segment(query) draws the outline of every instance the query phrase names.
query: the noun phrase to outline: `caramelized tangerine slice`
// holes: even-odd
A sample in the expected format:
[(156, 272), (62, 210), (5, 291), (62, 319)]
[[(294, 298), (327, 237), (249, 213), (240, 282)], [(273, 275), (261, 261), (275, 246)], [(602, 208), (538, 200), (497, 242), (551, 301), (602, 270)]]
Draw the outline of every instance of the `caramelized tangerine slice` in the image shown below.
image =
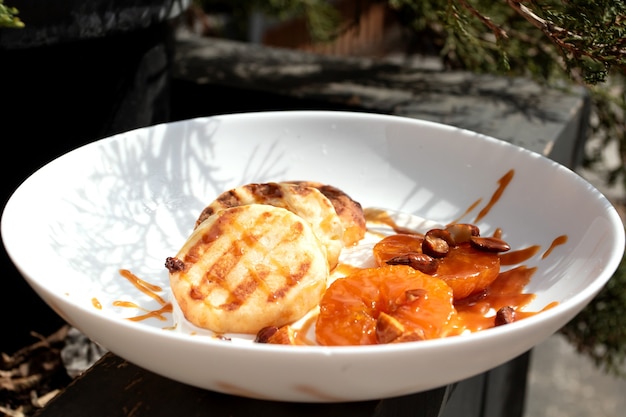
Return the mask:
[(497, 278), (500, 271), (500, 259), (497, 253), (481, 250), (474, 247), (468, 243), (463, 243), (457, 246), (451, 247), (449, 253), (444, 258), (440, 258), (436, 273), (433, 275), (442, 279), (452, 288), (455, 300), (459, 300), (483, 290)]
[(344, 278), (338, 279), (331, 284), (322, 298), (315, 331), (317, 342), (322, 345), (362, 345), (430, 339), (444, 336), (448, 324), (456, 312), (453, 305), (452, 290), (443, 280), (423, 273), (402, 264), (360, 270)]
[[(500, 256), (496, 253), (479, 249), (473, 246), (467, 241), (456, 246), (452, 246), (446, 256), (436, 260), (437, 264), (436, 271), (432, 275), (441, 278), (452, 288), (455, 300), (459, 300), (483, 290), (497, 278), (500, 271)], [(423, 235), (393, 234), (382, 239), (373, 247), (373, 255), (378, 265), (383, 266), (391, 259), (410, 253), (422, 253)]]
[(408, 253), (422, 253), (423, 235), (401, 234), (394, 234), (385, 237), (375, 244), (373, 250), (373, 254), (376, 261), (379, 266), (385, 266), (387, 261), (401, 255), (404, 255)]

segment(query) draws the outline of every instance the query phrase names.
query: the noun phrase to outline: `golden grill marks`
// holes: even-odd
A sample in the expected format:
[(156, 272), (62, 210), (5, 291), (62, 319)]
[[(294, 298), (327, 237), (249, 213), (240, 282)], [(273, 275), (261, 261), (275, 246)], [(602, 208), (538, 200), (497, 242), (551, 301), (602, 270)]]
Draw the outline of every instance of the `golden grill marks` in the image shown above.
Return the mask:
[(200, 222), (174, 259), (170, 258), (165, 264), (170, 266), (170, 282), (173, 294), (186, 319), (196, 326), (220, 333), (244, 333), (255, 334), (262, 328), (269, 326), (281, 326), (299, 319), (319, 303), (327, 282), (329, 271), (325, 247), (317, 237), (311, 224), (290, 210), (272, 205), (252, 203), (218, 210)]

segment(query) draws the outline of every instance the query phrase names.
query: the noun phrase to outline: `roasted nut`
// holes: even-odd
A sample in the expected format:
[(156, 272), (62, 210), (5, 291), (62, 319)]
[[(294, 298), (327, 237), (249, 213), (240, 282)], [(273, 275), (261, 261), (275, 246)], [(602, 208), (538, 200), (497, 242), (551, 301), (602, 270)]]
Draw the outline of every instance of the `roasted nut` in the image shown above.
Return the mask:
[(471, 236), (479, 236), (480, 234), (479, 228), (472, 224), (456, 223), (446, 226), (445, 230), (449, 232), (453, 240), (455, 245), (470, 241)]
[(274, 344), (295, 345), (295, 331), (290, 325), (286, 325), (281, 327), (269, 338), (267, 343)]
[(424, 253), (412, 252), (394, 257), (386, 261), (386, 264), (391, 265), (406, 265), (410, 266), (414, 269), (427, 274), (432, 275), (436, 272), (438, 264), (435, 258)]
[(388, 314), (381, 312), (377, 320), (376, 327), (376, 339), (377, 343), (381, 344), (390, 343), (397, 339), (403, 334), (405, 329), (403, 325), (396, 319)]
[(167, 257), (165, 262), (165, 266), (171, 274), (172, 273), (177, 272), (183, 270), (185, 265), (183, 261), (175, 257)]
[(263, 328), (258, 332), (254, 341), (256, 343), (269, 343), (269, 339), (278, 331), (278, 327), (274, 326), (269, 326)]
[(495, 323), (494, 321), (495, 326), (498, 326), (511, 323), (515, 321), (515, 311), (511, 306), (506, 306), (499, 309), (496, 314), (495, 319)]
[(288, 325), (279, 327), (273, 326), (269, 326), (262, 329), (258, 332), (254, 342), (258, 343), (275, 344), (291, 345), (295, 345), (295, 333), (292, 327)]
[(505, 252), (511, 249), (508, 243), (501, 239), (493, 237), (487, 237), (473, 236), (469, 239), (472, 246), (478, 249), (490, 252)]
[(455, 306), (473, 306), (482, 300), (486, 298), (489, 293), (488, 289), (485, 288), (481, 290), (471, 294), (468, 296), (459, 300), (455, 300)]
[(443, 229), (432, 229), (427, 231), (422, 242), (422, 252), (435, 258), (440, 258), (444, 257), (448, 254), (450, 246), (454, 246), (454, 242), (449, 232)]
[(399, 337), (394, 340), (393, 343), (401, 343), (408, 342), (425, 340), (424, 332), (421, 330), (417, 331), (407, 332), (404, 333)]

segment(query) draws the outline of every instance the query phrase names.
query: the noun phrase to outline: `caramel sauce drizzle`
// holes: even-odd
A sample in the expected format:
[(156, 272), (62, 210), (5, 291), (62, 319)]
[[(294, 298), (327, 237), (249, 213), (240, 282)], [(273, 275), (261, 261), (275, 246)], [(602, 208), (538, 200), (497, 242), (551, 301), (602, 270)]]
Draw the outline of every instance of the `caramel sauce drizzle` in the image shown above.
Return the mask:
[(516, 312), (516, 320), (536, 314), (538, 312), (522, 312), (523, 308), (533, 301), (536, 295), (529, 293), (524, 293), (524, 287), (529, 283), (532, 276), (536, 271), (536, 267), (530, 268), (523, 265), (500, 273), (494, 282), (488, 286), (486, 290), (482, 292), (455, 303), (458, 314), (456, 319), (455, 328), (452, 334), (459, 333), (466, 330), (473, 332), (488, 328), (494, 327), (494, 316), (496, 311), (503, 307), (509, 306), (514, 308)]
[(302, 325), (300, 329), (296, 332), (294, 341), (296, 345), (306, 345), (313, 346), (318, 344), (315, 341), (308, 338), (307, 335), (309, 331), (313, 326), (316, 322), (317, 318), (317, 315), (311, 315)]
[(387, 226), (391, 228), (395, 233), (402, 234), (415, 234), (416, 232), (410, 228), (402, 227), (396, 224), (394, 220), (386, 210), (374, 208), (364, 208), (364, 214), (366, 221), (371, 222), (382, 224)]
[(451, 222), (451, 224), (459, 223), (459, 222), (475, 209), (482, 201), (482, 199), (479, 199), (469, 206), (463, 214), (456, 219)]
[(129, 301), (114, 301), (113, 305), (118, 307), (133, 308), (144, 311), (145, 313), (138, 316), (126, 318), (131, 321), (142, 321), (146, 319), (153, 318), (163, 321), (168, 320), (163, 314), (172, 312), (172, 304), (166, 301), (157, 293), (163, 291), (161, 287), (156, 285), (151, 284), (141, 279), (127, 269), (120, 269), (119, 272), (121, 276), (125, 278), (143, 293), (156, 300), (161, 306), (159, 309), (153, 310), (149, 310)]
[(493, 207), (499, 200), (503, 194), (505, 190), (512, 180), (514, 176), (514, 169), (508, 171), (505, 175), (498, 180), (499, 186), (494, 193), (491, 198), (487, 205), (481, 210), (475, 219), (473, 223), (477, 223), (481, 220), (490, 212)]
[[(542, 248), (538, 245), (532, 245), (525, 248), (500, 254), (500, 265), (505, 266), (518, 266), (507, 271), (500, 272), (497, 279), (483, 291), (454, 303), (458, 314), (451, 320), (449, 335), (456, 335), (468, 331), (473, 332), (494, 326), (495, 311), (506, 306), (514, 307), (516, 313), (516, 321), (537, 314), (558, 304), (554, 302), (545, 307), (541, 311), (531, 312), (522, 310), (535, 299), (535, 294), (524, 293), (524, 289), (537, 269), (536, 267), (530, 268), (521, 264), (535, 256)], [(485, 217), (498, 202), (513, 179), (515, 171), (510, 170), (498, 180), (499, 186), (492, 195), (486, 206), (481, 209), (474, 221), (475, 224)], [(386, 225), (397, 233), (420, 234), (409, 229), (398, 226), (387, 212), (377, 209), (369, 209), (365, 212), (367, 221), (373, 221)], [(567, 242), (567, 236), (563, 235), (555, 238), (549, 249), (544, 252), (541, 259), (545, 259), (554, 248)], [(473, 211), (483, 200), (478, 199), (468, 207), (462, 215), (449, 224), (454, 224), (459, 222)], [(501, 238), (503, 233), (502, 229), (498, 227), (493, 233), (494, 237)]]
[(566, 235), (561, 235), (554, 239), (550, 246), (543, 254), (541, 258), (544, 259), (549, 256), (554, 249), (558, 246), (565, 244), (568, 240), (568, 236)]
[(500, 264), (508, 266), (512, 265), (516, 265), (528, 260), (538, 253), (540, 249), (540, 245), (533, 245), (526, 248), (500, 254)]
[(134, 274), (130, 271), (126, 269), (120, 269), (120, 274), (130, 282), (138, 289), (145, 294), (153, 298), (162, 305), (166, 304), (165, 300), (156, 293), (163, 291), (161, 287), (151, 284), (141, 279)]
[(149, 310), (141, 309), (147, 312), (142, 315), (137, 316), (128, 318), (128, 320), (137, 322), (142, 321), (149, 318), (155, 318), (161, 321), (165, 321), (168, 319), (164, 315), (164, 313), (171, 313), (173, 308), (171, 303), (164, 304), (160, 309), (154, 310)]

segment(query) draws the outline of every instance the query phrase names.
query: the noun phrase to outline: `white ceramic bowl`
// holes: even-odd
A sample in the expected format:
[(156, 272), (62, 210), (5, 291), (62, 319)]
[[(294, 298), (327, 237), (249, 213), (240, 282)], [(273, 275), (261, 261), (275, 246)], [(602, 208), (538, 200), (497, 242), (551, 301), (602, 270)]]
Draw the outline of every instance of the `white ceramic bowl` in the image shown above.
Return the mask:
[[(572, 171), (539, 155), (493, 138), (452, 127), (406, 118), (361, 113), (298, 111), (226, 115), (165, 124), (124, 133), (81, 147), (49, 163), (26, 180), (11, 197), (2, 216), (2, 236), (9, 255), (35, 291), (66, 320), (119, 356), (157, 373), (188, 384), (226, 393), (270, 400), (320, 402), (367, 400), (409, 394), (448, 384), (488, 370), (527, 351), (562, 327), (590, 302), (616, 270), (624, 251), (624, 228), (614, 208), (600, 192)], [(539, 244), (543, 250), (524, 264), (538, 268), (526, 290), (537, 295), (529, 310), (539, 309), (556, 300), (558, 306), (515, 323), (462, 336), (401, 344), (351, 347), (285, 346), (230, 342), (173, 330), (172, 313), (152, 314), (152, 318), (132, 322), (128, 318), (159, 309), (162, 302), (120, 275), (120, 269), (127, 269), (143, 281), (160, 286), (152, 292), (167, 301), (169, 283), (163, 260), (180, 249), (202, 208), (222, 191), (244, 183), (301, 179), (324, 182), (342, 189), (366, 207), (377, 206), (445, 223), (461, 218), (471, 223), (499, 187), (498, 180), (513, 169), (514, 177), (486, 217), (478, 222), (483, 235), (502, 227), (504, 239), (515, 249)], [(557, 246), (545, 260), (540, 256), (558, 236), (566, 235), (567, 243)]]

